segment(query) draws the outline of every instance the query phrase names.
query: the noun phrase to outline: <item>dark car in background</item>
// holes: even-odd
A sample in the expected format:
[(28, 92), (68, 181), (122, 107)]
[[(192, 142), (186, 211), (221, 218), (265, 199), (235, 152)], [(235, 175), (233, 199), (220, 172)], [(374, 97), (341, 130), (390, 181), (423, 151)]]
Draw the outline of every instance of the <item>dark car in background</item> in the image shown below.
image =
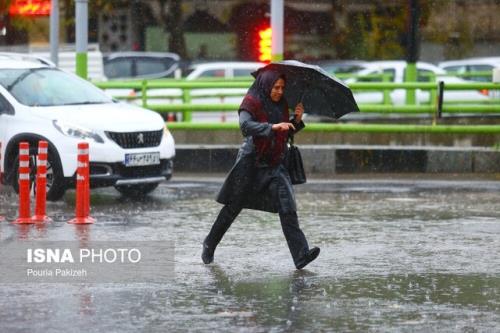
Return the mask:
[(181, 59), (178, 54), (166, 52), (118, 52), (106, 55), (103, 59), (104, 67), (104, 73), (107, 78), (111, 80), (122, 79), (157, 79), (161, 78), (174, 77), (175, 71), (179, 68)]

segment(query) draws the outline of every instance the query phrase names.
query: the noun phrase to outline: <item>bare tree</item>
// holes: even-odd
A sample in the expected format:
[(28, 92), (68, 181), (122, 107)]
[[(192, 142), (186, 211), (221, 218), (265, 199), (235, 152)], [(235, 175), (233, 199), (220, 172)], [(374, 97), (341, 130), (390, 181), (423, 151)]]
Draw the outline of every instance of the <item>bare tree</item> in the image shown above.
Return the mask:
[(187, 60), (187, 53), (185, 41), (184, 37), (182, 13), (181, 0), (159, 0), (161, 20), (160, 24), (164, 27), (165, 31), (170, 32), (170, 37), (168, 43), (169, 51), (177, 53), (182, 58)]

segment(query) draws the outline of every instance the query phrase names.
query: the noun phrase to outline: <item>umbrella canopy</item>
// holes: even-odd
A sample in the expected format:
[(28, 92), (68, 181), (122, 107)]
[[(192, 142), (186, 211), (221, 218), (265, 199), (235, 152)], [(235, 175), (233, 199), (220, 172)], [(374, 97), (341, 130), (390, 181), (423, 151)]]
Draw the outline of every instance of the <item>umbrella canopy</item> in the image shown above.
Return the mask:
[(306, 113), (311, 114), (330, 117), (337, 119), (346, 114), (352, 112), (359, 112), (359, 109), (355, 101), (351, 90), (341, 81), (332, 77), (325, 71), (318, 66), (306, 64), (295, 60), (287, 60), (285, 61), (271, 63), (252, 73), (255, 78), (261, 72), (267, 70), (275, 70), (285, 75), (286, 79), (285, 97), (290, 107), (293, 107), (302, 101)]

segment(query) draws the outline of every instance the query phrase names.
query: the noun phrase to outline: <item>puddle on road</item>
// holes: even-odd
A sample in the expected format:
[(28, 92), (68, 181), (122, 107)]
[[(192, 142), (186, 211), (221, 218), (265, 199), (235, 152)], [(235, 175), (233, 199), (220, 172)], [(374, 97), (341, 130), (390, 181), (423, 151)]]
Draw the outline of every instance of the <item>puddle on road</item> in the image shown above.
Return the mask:
[[(276, 215), (247, 210), (242, 212), (216, 251), (215, 264), (205, 266), (200, 262), (201, 242), (221, 206), (213, 201), (218, 184), (166, 184), (146, 200), (134, 201), (122, 198), (112, 190), (100, 190), (93, 193), (91, 215), (99, 221), (83, 234), (65, 222), (73, 217), (74, 193), (68, 193), (62, 202), (48, 204), (49, 215), (56, 221), (45, 227), (20, 227), (0, 222), (0, 241), (5, 242), (24, 240), (75, 240), (84, 237), (88, 240), (175, 240), (175, 279), (165, 284), (89, 284), (85, 285), (59, 284), (24, 285), (0, 284), (0, 331), (66, 332), (70, 328), (79, 331), (99, 332), (107, 330), (125, 332), (147, 331), (288, 332), (318, 331), (367, 332), (431, 331), (456, 332), (495, 331), (500, 324), (500, 228), (499, 193), (490, 189), (420, 189), (406, 185), (402, 188), (355, 187), (327, 188), (324, 184), (316, 191), (313, 185), (297, 192), (300, 222), (310, 244), (322, 247), (320, 258), (302, 271), (295, 271)], [(7, 191), (0, 194), (1, 213), (11, 220), (17, 215), (16, 197)]]

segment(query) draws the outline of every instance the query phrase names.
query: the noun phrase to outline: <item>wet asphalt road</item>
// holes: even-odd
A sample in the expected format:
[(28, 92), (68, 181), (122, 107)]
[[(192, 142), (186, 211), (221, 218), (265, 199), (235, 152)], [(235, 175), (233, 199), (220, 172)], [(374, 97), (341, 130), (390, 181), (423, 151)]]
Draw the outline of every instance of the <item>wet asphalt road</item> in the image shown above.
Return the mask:
[[(178, 178), (163, 185), (145, 200), (133, 201), (123, 198), (112, 189), (100, 189), (92, 193), (92, 215), (98, 221), (81, 232), (65, 222), (74, 216), (74, 192), (69, 192), (61, 202), (48, 204), (48, 213), (55, 221), (45, 227), (20, 227), (4, 222), (0, 222), (0, 240), (2, 244), (32, 240), (79, 240), (83, 238), (99, 241), (134, 240), (175, 240), (175, 278), (163, 284), (0, 284), (0, 332), (208, 332), (499, 332), (500, 323), (500, 181), (343, 180), (317, 181), (296, 188), (300, 223), (311, 245), (321, 246), (320, 258), (301, 271), (295, 270), (283, 236), (277, 215), (246, 210), (239, 216), (216, 251), (214, 265), (203, 265), (200, 260), (201, 244), (221, 206), (213, 200), (223, 179)], [(10, 221), (17, 216), (16, 195), (3, 188), (0, 192), (0, 213)]]

